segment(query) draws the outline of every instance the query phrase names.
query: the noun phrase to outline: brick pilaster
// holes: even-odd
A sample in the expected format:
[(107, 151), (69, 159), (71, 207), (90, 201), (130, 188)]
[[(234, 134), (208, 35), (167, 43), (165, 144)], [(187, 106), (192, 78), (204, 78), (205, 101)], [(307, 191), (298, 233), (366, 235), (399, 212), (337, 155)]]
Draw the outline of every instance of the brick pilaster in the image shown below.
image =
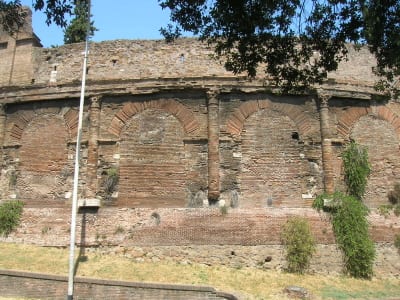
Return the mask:
[(0, 147), (1, 151), (0, 160), (0, 166), (2, 165), (3, 161), (3, 152), (4, 142), (6, 123), (6, 115), (5, 110), (6, 104), (0, 104)]
[(218, 200), (220, 194), (219, 161), (219, 102), (218, 95), (217, 91), (211, 91), (211, 90), (207, 92), (208, 116), (208, 196), (209, 200)]
[(320, 108), (319, 110), (320, 120), (321, 144), (322, 148), (322, 162), (324, 173), (324, 189), (326, 193), (330, 194), (334, 192), (334, 175), (332, 161), (332, 155), (331, 134), (329, 122), (329, 100), (331, 96), (326, 94), (319, 94)]
[(98, 164), (98, 140), (100, 120), (100, 111), (101, 101), (100, 97), (95, 96), (91, 98), (90, 112), (90, 123), (88, 145), (88, 159), (87, 164), (88, 184), (86, 193), (86, 197), (93, 198), (95, 197), (97, 192), (98, 186), (97, 174)]

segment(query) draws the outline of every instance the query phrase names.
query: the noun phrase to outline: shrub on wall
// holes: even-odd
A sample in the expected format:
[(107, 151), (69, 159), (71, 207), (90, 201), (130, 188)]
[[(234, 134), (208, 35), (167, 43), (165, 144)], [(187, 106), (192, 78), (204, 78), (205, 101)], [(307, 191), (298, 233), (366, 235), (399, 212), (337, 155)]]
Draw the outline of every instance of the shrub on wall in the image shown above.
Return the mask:
[(286, 251), (287, 271), (292, 273), (296, 273), (303, 274), (307, 269), (309, 267), (312, 256), (316, 248), (315, 241), (312, 235), (308, 221), (306, 219), (298, 217), (293, 217), (288, 220), (284, 227), (281, 235), (283, 244), (284, 244)]
[(361, 200), (364, 194), (367, 183), (367, 179), (371, 171), (368, 159), (367, 149), (360, 147), (353, 140), (343, 153), (343, 159), (345, 175), (345, 179), (348, 189), (349, 196), (337, 191), (332, 195), (323, 194), (317, 197), (313, 204), (314, 208), (331, 213), (331, 219), (334, 233), (339, 247), (344, 255), (344, 265), (346, 273), (354, 277), (368, 279), (372, 277), (373, 273), (373, 264), (375, 257), (375, 245), (369, 235), (369, 226), (367, 218), (368, 213), (368, 209)]
[(368, 279), (372, 277), (373, 273), (373, 264), (375, 257), (375, 246), (369, 235), (369, 225), (367, 220), (368, 210), (364, 204), (354, 197), (350, 196), (342, 195), (342, 199), (341, 204), (332, 215), (332, 223), (337, 242), (344, 255), (344, 259), (345, 271), (350, 275), (357, 278), (363, 278)]
[(4, 235), (6, 236), (9, 234), (19, 225), (23, 207), (23, 202), (21, 201), (11, 200), (12, 201), (7, 201), (1, 204), (0, 205), (0, 235)]
[(367, 183), (367, 179), (371, 171), (371, 168), (368, 159), (368, 153), (366, 148), (359, 145), (352, 140), (348, 146), (342, 154), (342, 157), (344, 166), (345, 180), (348, 190), (348, 194), (353, 196), (360, 200), (361, 200), (365, 192), (366, 187)]

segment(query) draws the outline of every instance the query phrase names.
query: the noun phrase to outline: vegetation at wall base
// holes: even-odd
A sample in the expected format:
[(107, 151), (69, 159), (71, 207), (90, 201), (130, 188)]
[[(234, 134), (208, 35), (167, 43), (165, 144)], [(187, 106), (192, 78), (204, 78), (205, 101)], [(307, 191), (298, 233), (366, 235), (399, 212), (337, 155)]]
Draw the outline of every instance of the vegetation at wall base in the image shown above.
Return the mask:
[(285, 247), (286, 251), (287, 271), (291, 273), (304, 274), (308, 268), (310, 264), (311, 259), (316, 250), (316, 246), (315, 241), (312, 235), (308, 221), (306, 219), (298, 217), (291, 217), (287, 222), (283, 228), (281, 235), (282, 241)]
[(332, 223), (337, 242), (344, 255), (345, 270), (351, 277), (369, 279), (373, 276), (373, 264), (375, 257), (375, 245), (369, 235), (369, 225), (367, 220), (368, 210), (366, 206), (357, 199), (351, 196), (342, 195), (342, 203), (332, 215)]
[(351, 141), (347, 148), (343, 151), (342, 156), (344, 168), (345, 177), (345, 181), (348, 189), (348, 194), (353, 196), (360, 200), (361, 200), (365, 192), (368, 177), (371, 171), (371, 167), (368, 158), (368, 153), (366, 148), (359, 145), (353, 141)]
[(0, 235), (2, 235), (6, 236), (9, 234), (19, 225), (22, 212), (23, 208), (23, 202), (18, 200), (10, 200), (0, 204)]
[[(315, 209), (324, 211), (330, 213), (331, 220), (337, 243), (344, 256), (344, 268), (346, 273), (353, 277), (357, 278), (370, 279), (373, 274), (373, 264), (375, 257), (375, 245), (369, 235), (369, 225), (366, 217), (369, 212), (368, 208), (360, 201), (354, 197), (346, 195), (340, 192), (336, 192), (332, 195), (323, 194), (317, 197), (313, 204)], [(324, 200), (329, 199), (328, 203), (335, 203), (331, 206), (326, 206), (326, 200), (324, 204)]]
[[(332, 195), (324, 194), (317, 197), (312, 206), (319, 211), (322, 210), (330, 213), (333, 229), (337, 243), (344, 256), (344, 268), (346, 273), (353, 277), (357, 278), (370, 279), (373, 274), (373, 264), (376, 254), (375, 249), (375, 245), (369, 235), (369, 226), (367, 218), (369, 211), (361, 200), (364, 194), (367, 183), (367, 179), (371, 171), (366, 148), (360, 146), (352, 140), (343, 153), (343, 158), (345, 177), (349, 195), (346, 195), (340, 192), (336, 192)], [(382, 213), (387, 213), (385, 208)]]
[[(101, 248), (86, 249), (85, 255), (87, 259), (83, 261), (79, 259), (76, 276), (123, 281), (169, 283), (212, 286), (218, 290), (223, 291), (237, 295), (239, 299), (269, 299), (274, 300), (288, 299), (283, 292), (284, 288), (291, 285), (300, 286), (308, 290), (314, 299), (361, 299), (365, 300), (388, 299), (396, 299), (400, 293), (400, 279), (392, 276), (378, 276), (371, 280), (362, 280), (334, 274), (306, 274), (300, 275), (259, 267), (233, 267), (215, 264), (206, 265), (193, 260), (170, 261), (166, 259), (152, 262), (150, 257), (143, 262), (141, 258), (135, 259), (127, 255), (134, 249), (132, 248), (120, 253), (116, 251), (106, 252)], [(26, 244), (0, 243), (0, 268), (3, 269), (45, 273), (64, 276), (67, 274), (69, 249), (58, 247), (42, 247)]]

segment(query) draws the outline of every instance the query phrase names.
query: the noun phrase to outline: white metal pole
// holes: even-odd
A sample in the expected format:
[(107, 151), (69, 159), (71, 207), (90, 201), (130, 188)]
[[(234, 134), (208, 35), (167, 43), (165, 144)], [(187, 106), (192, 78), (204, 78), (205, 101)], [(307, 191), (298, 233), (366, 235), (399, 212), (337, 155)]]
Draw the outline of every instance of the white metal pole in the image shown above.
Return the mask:
[(74, 257), (76, 234), (76, 219), (77, 213), (78, 191), (79, 172), (80, 158), (81, 138), (82, 134), (82, 124), (84, 104), (85, 90), (87, 67), (87, 62), (89, 49), (90, 17), (90, 7), (91, 5), (90, 0), (86, 0), (88, 1), (88, 22), (86, 36), (84, 56), (82, 74), (82, 80), (79, 111), (77, 135), (75, 156), (74, 177), (73, 185), (72, 202), (71, 222), (70, 235), (70, 245), (69, 262), (68, 285), (68, 291), (67, 300), (73, 300), (74, 280), (74, 268), (75, 266)]

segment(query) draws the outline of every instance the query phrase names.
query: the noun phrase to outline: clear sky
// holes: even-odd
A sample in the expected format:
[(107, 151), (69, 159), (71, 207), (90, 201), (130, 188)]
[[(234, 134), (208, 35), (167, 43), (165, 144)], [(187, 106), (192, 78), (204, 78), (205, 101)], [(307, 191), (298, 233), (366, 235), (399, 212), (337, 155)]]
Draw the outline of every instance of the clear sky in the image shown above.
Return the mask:
[[(118, 39), (159, 39), (163, 38), (159, 32), (160, 28), (167, 25), (169, 21), (169, 10), (163, 10), (159, 5), (157, 0), (115, 0), (111, 1), (103, 0), (92, 0), (92, 13), (95, 27), (99, 29), (91, 40), (98, 41)], [(52, 45), (63, 45), (63, 30), (54, 25), (48, 26), (45, 23), (45, 16), (43, 12), (37, 12), (33, 11), (33, 28), (35, 33), (41, 40), (44, 47), (49, 47)], [(21, 4), (32, 7), (32, 0), (22, 0)]]

